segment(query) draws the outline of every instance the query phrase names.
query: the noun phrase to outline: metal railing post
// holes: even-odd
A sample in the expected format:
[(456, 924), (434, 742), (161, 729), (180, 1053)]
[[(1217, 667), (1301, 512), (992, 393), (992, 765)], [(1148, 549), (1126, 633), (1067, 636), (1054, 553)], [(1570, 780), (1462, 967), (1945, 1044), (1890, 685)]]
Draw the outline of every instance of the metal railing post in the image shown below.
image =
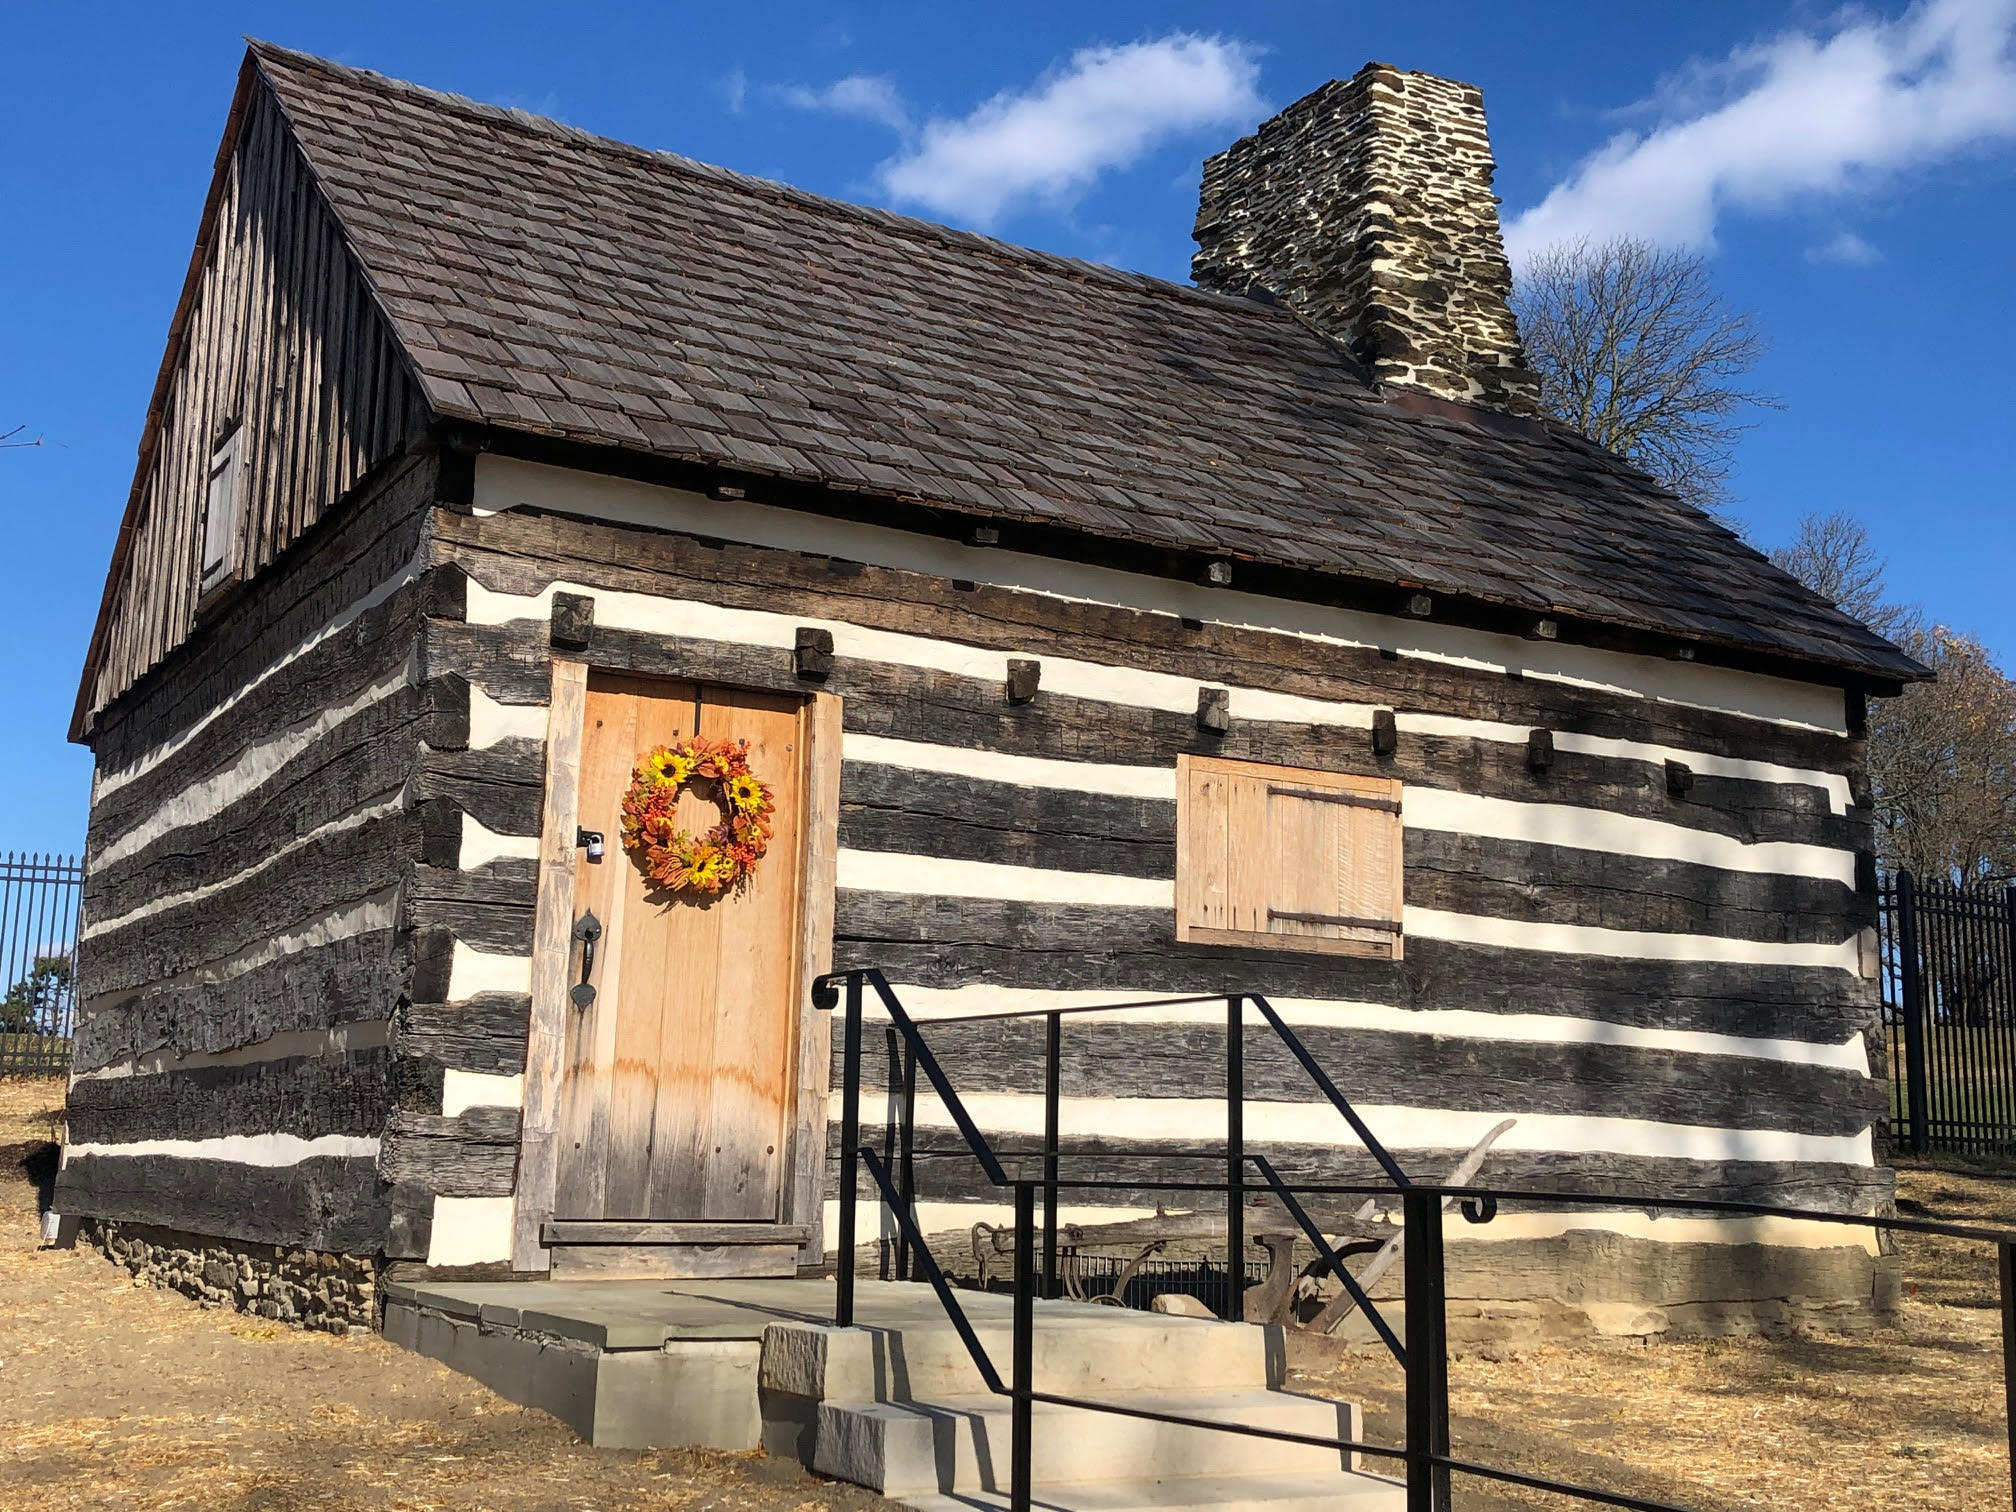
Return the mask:
[(1018, 1177), (1015, 1185), (1013, 1338), (1011, 1374), (1011, 1512), (1030, 1512), (1032, 1504), (1033, 1398), (1033, 1334), (1035, 1281), (1033, 1232), (1035, 1196), (1034, 1186)]
[(1226, 1095), (1227, 1099), (1227, 1203), (1228, 1291), (1224, 1315), (1227, 1321), (1243, 1322), (1245, 1228), (1244, 1211), (1244, 1142), (1243, 997), (1235, 994), (1227, 999)]
[[(901, 1125), (898, 1152), (898, 1187), (904, 1209), (914, 1220), (916, 1195), (914, 1166), (915, 1126), (914, 1122), (916, 1071), (914, 1051), (905, 1039), (901, 1059)], [(895, 1267), (897, 1279), (907, 1281), (913, 1278), (912, 1253), (907, 1229), (899, 1224)]]
[(1045, 1124), (1042, 1170), (1044, 1186), (1043, 1219), (1042, 1293), (1045, 1298), (1058, 1297), (1058, 1184), (1060, 1172), (1061, 1014), (1053, 1012), (1046, 1016), (1045, 1035)]
[(1915, 878), (1907, 871), (1900, 871), (1895, 878), (1900, 994), (1906, 1052), (1907, 1119), (1911, 1151), (1922, 1155), (1929, 1150), (1928, 1095), (1923, 1010), (1923, 993)]
[(843, 1105), (840, 1141), (840, 1198), (838, 1255), (836, 1261), (835, 1325), (843, 1328), (853, 1326), (854, 1315), (857, 1184), (858, 1179), (862, 1004), (862, 982), (858, 973), (852, 973), (846, 980), (843, 1035)]
[(1403, 1193), (1406, 1385), (1407, 1512), (1450, 1512), (1452, 1479), (1446, 1461), (1451, 1447), (1447, 1379), (1446, 1304), (1441, 1197), (1438, 1193), (1410, 1190)]

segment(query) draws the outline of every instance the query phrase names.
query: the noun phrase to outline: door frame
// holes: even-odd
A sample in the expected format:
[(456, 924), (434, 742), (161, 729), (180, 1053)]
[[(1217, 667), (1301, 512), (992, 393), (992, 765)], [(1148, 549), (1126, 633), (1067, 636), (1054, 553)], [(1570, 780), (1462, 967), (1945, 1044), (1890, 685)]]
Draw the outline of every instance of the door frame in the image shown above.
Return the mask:
[[(558, 1169), (557, 1124), (566, 1065), (579, 804), (580, 764), (590, 663), (554, 658), (546, 742), (546, 776), (539, 841), (537, 898), (531, 964), (531, 999), (512, 1229), (512, 1266), (515, 1271), (549, 1271), (550, 1251), (542, 1240), (543, 1226), (553, 1218)], [(798, 862), (800, 911), (793, 942), (795, 1114), (788, 1129), (781, 1222), (805, 1227), (808, 1237), (798, 1256), (801, 1265), (817, 1265), (823, 1260), (823, 1207), (830, 1063), (830, 1017), (812, 1007), (810, 982), (831, 967), (835, 901), (842, 700), (832, 693), (800, 689), (800, 773), (804, 798), (804, 835)], [(622, 675), (666, 675), (609, 666)], [(685, 681), (724, 687), (711, 679), (687, 677)]]

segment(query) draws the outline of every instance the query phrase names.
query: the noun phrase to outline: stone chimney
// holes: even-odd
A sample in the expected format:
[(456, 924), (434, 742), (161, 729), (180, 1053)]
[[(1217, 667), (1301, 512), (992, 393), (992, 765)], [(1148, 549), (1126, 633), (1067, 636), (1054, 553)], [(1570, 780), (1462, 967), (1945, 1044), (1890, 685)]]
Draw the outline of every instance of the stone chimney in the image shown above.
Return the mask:
[(1204, 165), (1192, 272), (1199, 286), (1235, 293), (1263, 288), (1340, 342), (1382, 382), (1517, 414), (1537, 414), (1537, 380), (1528, 372), (1508, 301), (1511, 281), (1491, 185), (1495, 170), (1480, 91), (1466, 84), (1373, 63), (1302, 98)]

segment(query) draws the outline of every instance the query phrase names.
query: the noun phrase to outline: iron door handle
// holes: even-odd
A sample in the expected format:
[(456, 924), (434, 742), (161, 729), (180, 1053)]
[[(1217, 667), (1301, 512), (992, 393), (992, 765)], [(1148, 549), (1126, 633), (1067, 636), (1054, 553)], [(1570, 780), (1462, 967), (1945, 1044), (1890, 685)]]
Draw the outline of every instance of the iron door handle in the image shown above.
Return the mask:
[(572, 930), (573, 938), (582, 941), (582, 963), (580, 980), (570, 991), (570, 999), (577, 1010), (584, 1010), (594, 1002), (598, 991), (590, 981), (594, 968), (597, 944), (603, 933), (603, 927), (592, 911), (585, 911)]

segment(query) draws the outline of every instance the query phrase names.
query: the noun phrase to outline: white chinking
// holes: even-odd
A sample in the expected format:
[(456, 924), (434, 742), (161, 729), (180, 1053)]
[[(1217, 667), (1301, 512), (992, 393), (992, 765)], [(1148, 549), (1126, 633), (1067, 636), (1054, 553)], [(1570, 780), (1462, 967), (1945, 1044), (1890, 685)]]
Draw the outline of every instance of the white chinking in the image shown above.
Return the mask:
[(510, 1260), (514, 1198), (510, 1197), (434, 1197), (427, 1264), (431, 1266), (472, 1265)]
[(475, 1107), (522, 1108), (524, 1095), (524, 1077), (522, 1073), (511, 1075), (471, 1072), (452, 1068), (445, 1069), (442, 1097), (442, 1115), (453, 1118)]
[[(1873, 1255), (1881, 1251), (1870, 1230), (1855, 1226), (1779, 1218), (1705, 1218), (1594, 1209), (1578, 1212), (1513, 1213), (1502, 1210), (1489, 1224), (1471, 1225), (1453, 1216), (1444, 1227), (1450, 1244), (1553, 1239), (1570, 1233), (1591, 1231), (1672, 1244), (1766, 1245), (1804, 1249), (1856, 1248)], [(964, 1230), (981, 1221), (999, 1228), (1013, 1227), (1013, 1208), (1009, 1202), (969, 1201), (919, 1201), (916, 1206), (918, 1224), (926, 1234)], [(1155, 1217), (1154, 1209), (1135, 1206), (1096, 1207), (1059, 1203), (1058, 1226), (1108, 1224)], [(899, 1229), (885, 1203), (862, 1200), (857, 1210), (858, 1232), (865, 1237), (895, 1238)], [(838, 1242), (840, 1202), (828, 1198), (822, 1212), (825, 1247), (830, 1251)]]
[[(1618, 1117), (1527, 1113), (1492, 1147), (1501, 1153), (1571, 1151), (1692, 1160), (1873, 1165), (1873, 1146), (1869, 1131), (1848, 1135), (1813, 1135), (1770, 1129), (1733, 1129)], [(1059, 1100), (1061, 1136), (1182, 1143), (1226, 1126), (1224, 1101), (1210, 1098), (1064, 1097)], [(1503, 1115), (1494, 1111), (1460, 1111), (1367, 1103), (1356, 1109), (1383, 1144), (1394, 1150), (1463, 1150), (1481, 1140)], [(1253, 1100), (1245, 1102), (1245, 1133), (1252, 1143), (1357, 1148), (1359, 1143), (1344, 1119), (1328, 1103)], [(990, 1133), (1041, 1138), (1044, 1131), (1044, 1098), (1033, 1094), (977, 1092), (961, 1098), (976, 1124)], [(955, 1125), (936, 1095), (920, 1089), (914, 1110), (918, 1127), (954, 1129)], [(830, 1094), (829, 1118), (837, 1125), (842, 1113), (842, 1096)]]
[(311, 1159), (327, 1157), (376, 1159), (382, 1144), (377, 1136), (327, 1135), (309, 1138), (283, 1133), (262, 1133), (195, 1139), (156, 1139), (114, 1144), (74, 1143), (66, 1146), (65, 1161), (88, 1157), (115, 1158), (166, 1156), (188, 1160), (209, 1160), (261, 1167), (286, 1167)]
[(461, 835), (457, 869), (464, 871), (473, 871), (493, 861), (508, 859), (537, 860), (539, 839), (535, 836), (508, 836), (490, 830), (465, 811), (461, 816)]
[(481, 951), (459, 940), (454, 941), (447, 998), (449, 1002), (461, 1002), (485, 992), (524, 994), (531, 991), (531, 957)]

